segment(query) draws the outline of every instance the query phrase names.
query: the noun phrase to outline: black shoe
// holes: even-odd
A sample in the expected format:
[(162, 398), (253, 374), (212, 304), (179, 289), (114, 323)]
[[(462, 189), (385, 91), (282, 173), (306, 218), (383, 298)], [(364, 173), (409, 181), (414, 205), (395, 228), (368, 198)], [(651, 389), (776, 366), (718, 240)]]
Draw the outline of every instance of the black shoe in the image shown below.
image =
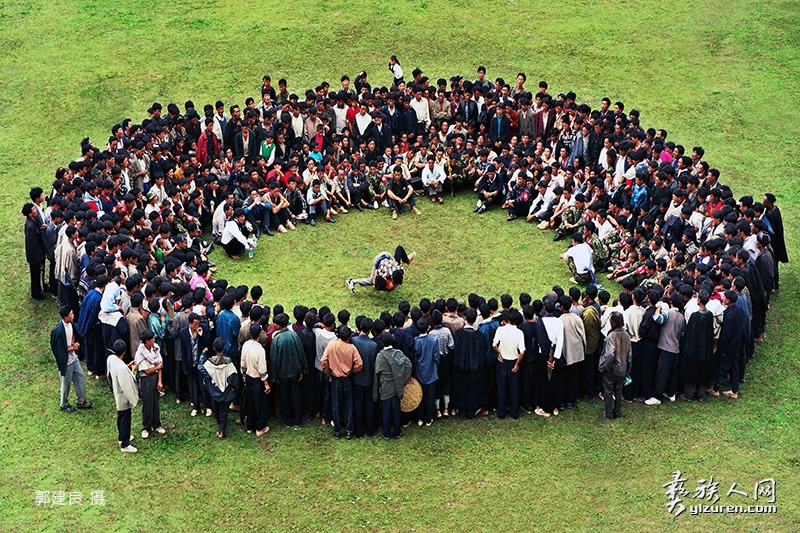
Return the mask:
[(357, 208), (360, 212), (363, 212), (364, 210), (363, 206), (360, 203), (359, 205), (358, 203)]
[(481, 207), (479, 204), (478, 206), (477, 206), (473, 209), (473, 213), (477, 213)]
[(61, 410), (68, 413), (73, 413), (77, 410), (75, 408), (70, 405), (66, 405), (68, 406), (61, 407)]
[(42, 294), (38, 294), (36, 295), (32, 295), (32, 298), (39, 301), (44, 300), (47, 298)]
[(76, 405), (77, 409), (90, 409), (93, 407), (92, 406), (91, 402), (87, 401), (83, 402), (85, 403), (77, 403)]
[(310, 218), (308, 223), (309, 223), (312, 227), (317, 225), (316, 224), (315, 218)]
[(556, 234), (553, 239), (553, 242), (557, 242), (563, 239), (564, 237), (564, 235), (560, 233), (556, 233)]
[(269, 227), (265, 227), (263, 233), (271, 237), (275, 235), (274, 234)]
[(331, 218), (330, 218), (326, 220), (327, 222), (331, 223), (335, 223), (336, 221), (335, 219)]
[(353, 433), (351, 432), (347, 432), (346, 435), (346, 440), (352, 440), (353, 436)]
[(478, 208), (477, 213), (480, 214), (484, 213), (486, 211), (486, 207), (487, 206), (483, 205)]
[(334, 432), (333, 435), (334, 439), (339, 440), (341, 437), (339, 432)]

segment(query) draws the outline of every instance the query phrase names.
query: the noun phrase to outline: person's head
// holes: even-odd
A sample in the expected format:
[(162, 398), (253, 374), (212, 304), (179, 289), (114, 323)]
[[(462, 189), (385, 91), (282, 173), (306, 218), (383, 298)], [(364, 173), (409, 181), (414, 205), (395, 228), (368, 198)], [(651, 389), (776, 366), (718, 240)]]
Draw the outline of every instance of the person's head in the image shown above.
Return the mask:
[(154, 346), (155, 342), (155, 335), (153, 331), (149, 329), (145, 329), (140, 335), (140, 339), (145, 348), (149, 350)]
[(616, 311), (613, 311), (609, 319), (612, 329), (621, 329), (624, 325), (624, 319), (622, 314)]
[(248, 330), (251, 340), (258, 340), (260, 336), (262, 331), (263, 331), (261, 325), (257, 323), (251, 323)]
[(352, 330), (347, 326), (341, 326), (336, 333), (338, 338), (343, 342), (348, 342), (352, 335)]
[(74, 313), (72, 307), (68, 305), (60, 307), (59, 313), (62, 320), (67, 324), (71, 323), (74, 319)]

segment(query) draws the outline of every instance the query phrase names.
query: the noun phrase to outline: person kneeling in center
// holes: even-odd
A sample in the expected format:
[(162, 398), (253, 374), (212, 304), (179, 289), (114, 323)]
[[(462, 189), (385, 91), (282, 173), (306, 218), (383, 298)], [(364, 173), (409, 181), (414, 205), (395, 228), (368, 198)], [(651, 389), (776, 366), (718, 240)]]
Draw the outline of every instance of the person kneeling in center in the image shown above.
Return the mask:
[(592, 260), (592, 250), (590, 246), (584, 242), (583, 234), (579, 233), (575, 233), (572, 237), (572, 246), (558, 257), (566, 260), (572, 275), (571, 282), (582, 285), (590, 284), (594, 282), (594, 276)]

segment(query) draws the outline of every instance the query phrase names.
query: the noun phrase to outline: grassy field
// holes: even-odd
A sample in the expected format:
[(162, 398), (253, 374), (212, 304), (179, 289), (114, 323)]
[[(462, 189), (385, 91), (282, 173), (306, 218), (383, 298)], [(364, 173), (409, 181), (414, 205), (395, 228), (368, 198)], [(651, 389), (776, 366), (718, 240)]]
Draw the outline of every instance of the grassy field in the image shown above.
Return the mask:
[[(798, 438), (798, 339), (800, 276), (797, 259), (800, 188), (797, 92), (800, 85), (800, 7), (786, 0), (751, 3), (720, 0), (675, 4), (611, 0), (561, 4), (413, 1), (252, 3), (73, 1), (35, 3), (22, 0), (0, 4), (0, 266), (0, 528), (4, 531), (202, 531), (206, 530), (345, 531), (795, 531), (800, 529)], [(93, 380), (87, 389), (96, 409), (67, 416), (58, 410), (58, 377), (46, 340), (57, 315), (54, 303), (29, 300), (19, 210), (31, 186), (50, 184), (55, 168), (78, 156), (81, 137), (103, 145), (111, 124), (129, 116), (140, 122), (151, 102), (239, 102), (257, 94), (262, 74), (288, 78), (292, 92), (366, 68), (371, 82), (389, 85), (388, 55), (397, 54), (407, 72), (418, 66), (431, 78), (473, 74), (479, 63), (487, 66), (491, 78), (527, 72), (530, 85), (545, 78), (555, 92), (572, 90), (594, 106), (606, 95), (641, 110), (643, 125), (666, 128), (670, 139), (690, 147), (699, 143), (737, 195), (775, 192), (784, 217), (791, 260), (769, 316), (768, 340), (759, 346), (739, 400), (624, 407), (625, 418), (612, 424), (602, 424), (600, 401), (586, 402), (557, 418), (436, 422), (431, 428), (409, 428), (403, 441), (334, 442), (317, 423), (293, 433), (275, 425), (267, 437), (257, 440), (232, 429), (228, 440), (217, 442), (210, 419), (188, 417), (188, 407), (165, 402), (161, 410), (169, 434), (134, 443), (142, 452), (131, 457), (116, 450), (113, 399)], [(391, 221), (386, 212), (342, 215), (339, 222), (262, 240), (253, 261), (220, 261), (220, 274), (237, 283), (262, 284), (266, 303), (327, 305), (373, 315), (405, 298), (531, 293), (539, 296), (555, 283), (567, 285), (568, 271), (556, 257), (561, 247), (529, 225), (506, 223), (501, 213), (471, 214), (472, 200), (464, 195), (441, 206), (421, 205), (423, 215)], [(720, 482), (721, 505), (749, 505), (756, 480), (773, 476), (778, 482), (777, 515), (669, 516), (663, 487), (675, 469), (685, 472), (689, 492), (710, 475)], [(400, 243), (420, 253), (403, 286), (390, 295), (346, 292), (342, 279), (368, 272), (371, 257)], [(35, 491), (82, 491), (83, 505), (36, 507)], [(105, 505), (89, 505), (91, 490), (104, 490)], [(734, 480), (750, 499), (725, 495)]]

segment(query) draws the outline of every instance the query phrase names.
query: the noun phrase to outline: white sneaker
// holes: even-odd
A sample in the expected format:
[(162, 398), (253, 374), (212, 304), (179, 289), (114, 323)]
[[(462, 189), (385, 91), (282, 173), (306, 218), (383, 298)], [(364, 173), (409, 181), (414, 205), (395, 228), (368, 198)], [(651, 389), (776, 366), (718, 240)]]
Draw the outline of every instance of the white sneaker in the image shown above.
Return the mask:
[(141, 435), (141, 436), (143, 439), (147, 439), (149, 436), (149, 431), (145, 430), (142, 430)]
[(127, 447), (119, 449), (121, 450), (121, 452), (135, 453), (138, 452), (138, 449), (133, 446), (129, 444)]
[(195, 409), (192, 409), (191, 413), (189, 414), (193, 417), (196, 417), (198, 413), (199, 412)]
[(211, 417), (213, 414), (212, 410), (210, 409), (206, 409), (205, 417)]
[(661, 403), (662, 402), (654, 397), (652, 397), (644, 401), (645, 405), (652, 406), (660, 405)]
[(550, 413), (549, 413), (538, 407), (537, 407), (534, 412), (539, 416), (548, 417), (550, 416)]
[(389, 208), (389, 204), (387, 200), (384, 200), (381, 205), (382, 205), (387, 208)]
[[(129, 439), (129, 443), (130, 442), (134, 440), (134, 436), (132, 435), (130, 435)], [(118, 442), (121, 446), (121, 441), (119, 441)]]
[(154, 430), (154, 431), (159, 434), (162, 435), (166, 433), (166, 431), (163, 427), (159, 427)]
[(351, 293), (355, 293), (355, 286), (352, 280), (353, 279), (348, 279), (347, 281), (346, 279), (346, 284)]
[(671, 396), (666, 395), (666, 393), (664, 393), (663, 396), (671, 402), (675, 402), (676, 401), (676, 397), (675, 395)]
[(373, 210), (377, 210), (379, 209), (379, 205), (377, 200), (373, 202)]

